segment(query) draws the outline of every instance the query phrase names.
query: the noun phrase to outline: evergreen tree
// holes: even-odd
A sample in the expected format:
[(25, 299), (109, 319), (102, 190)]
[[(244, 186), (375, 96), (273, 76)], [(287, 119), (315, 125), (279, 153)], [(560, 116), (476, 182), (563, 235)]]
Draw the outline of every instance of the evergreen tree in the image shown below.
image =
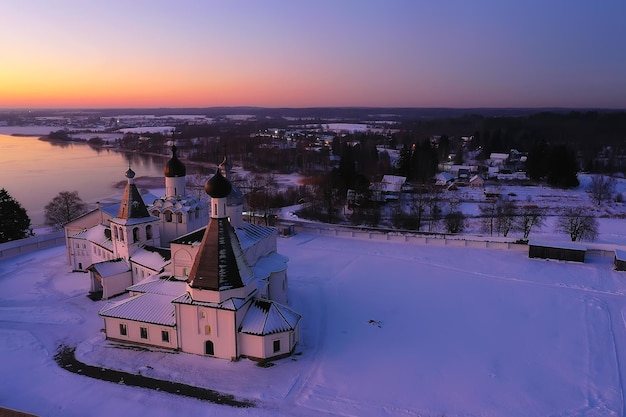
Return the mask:
[(579, 181), (577, 177), (578, 167), (575, 152), (565, 145), (559, 145), (550, 149), (548, 156), (549, 171), (547, 180), (548, 184), (558, 187), (567, 188), (579, 186)]
[(534, 181), (539, 181), (548, 174), (548, 145), (543, 139), (535, 143), (529, 152), (526, 164), (527, 176)]
[(26, 211), (3, 187), (0, 191), (0, 243), (24, 238), (32, 235), (31, 222)]

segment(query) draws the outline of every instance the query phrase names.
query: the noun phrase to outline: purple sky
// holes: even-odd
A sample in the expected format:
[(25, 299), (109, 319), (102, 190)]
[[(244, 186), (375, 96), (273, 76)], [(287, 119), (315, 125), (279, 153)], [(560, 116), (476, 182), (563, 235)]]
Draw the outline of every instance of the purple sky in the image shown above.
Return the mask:
[(335, 106), (498, 107), (591, 107), (626, 108), (626, 0), (582, 1), (574, 0), (381, 1), (358, 0), (323, 1), (149, 1), (145, 0), (93, 2), (78, 1), (36, 0), (16, 3), (3, 7), (0, 34), (2, 49), (0, 72), (0, 108), (21, 107), (160, 107), (242, 105), (277, 107)]

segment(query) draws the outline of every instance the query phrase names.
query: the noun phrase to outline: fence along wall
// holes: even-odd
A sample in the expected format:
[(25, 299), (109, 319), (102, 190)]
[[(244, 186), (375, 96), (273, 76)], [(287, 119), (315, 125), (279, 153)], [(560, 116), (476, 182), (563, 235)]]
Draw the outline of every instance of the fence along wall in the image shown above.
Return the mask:
[(342, 226), (330, 226), (321, 224), (304, 222), (293, 222), (297, 232), (317, 234), (328, 236), (346, 237), (350, 238), (381, 241), (389, 241), (421, 245), (451, 246), (460, 247), (482, 248), (489, 249), (512, 250), (523, 252), (527, 252), (529, 247), (525, 244), (519, 244), (511, 242), (500, 241), (491, 241), (470, 236), (457, 236), (450, 238), (445, 235), (437, 236), (425, 236), (408, 233), (367, 230)]
[[(506, 250), (510, 250), (529, 253), (529, 245), (503, 241), (495, 241), (471, 235), (423, 235), (393, 231), (375, 230), (367, 230), (342, 226), (334, 226), (308, 222), (290, 221), (290, 224), (294, 224), (297, 232), (361, 239), (384, 241), (390, 241), (420, 245), (428, 245), (476, 248)], [(613, 257), (616, 246), (621, 247), (621, 245), (586, 243), (588, 256), (601, 257)]]
[(64, 231), (60, 231), (54, 233), (38, 236), (7, 242), (0, 244), (0, 259), (5, 259), (11, 257), (25, 254), (61, 245), (66, 245)]

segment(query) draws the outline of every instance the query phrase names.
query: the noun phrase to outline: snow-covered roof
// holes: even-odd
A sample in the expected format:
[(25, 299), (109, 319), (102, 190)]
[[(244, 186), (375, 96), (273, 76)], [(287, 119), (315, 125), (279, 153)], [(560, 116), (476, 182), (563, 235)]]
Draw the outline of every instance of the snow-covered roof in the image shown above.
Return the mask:
[(145, 216), (147, 217), (133, 218), (126, 219), (118, 217), (113, 217), (112, 222), (122, 225), (128, 226), (133, 225), (147, 223), (156, 221), (160, 220), (156, 217), (152, 216)]
[(149, 246), (145, 246), (135, 251), (130, 259), (131, 263), (135, 263), (151, 269), (155, 271), (161, 271), (170, 261), (172, 252)]
[(187, 292), (171, 301), (174, 303), (194, 305), (235, 311), (239, 309), (246, 303), (246, 299), (236, 298), (231, 298), (220, 303), (208, 302), (200, 301), (192, 299), (189, 293)]
[(170, 244), (195, 245), (199, 245), (202, 240), (204, 233), (206, 229), (206, 226), (203, 227), (196, 230), (188, 233), (177, 238), (171, 241)]
[(439, 185), (443, 185), (449, 182), (454, 180), (454, 176), (451, 174), (447, 172), (442, 172), (435, 175), (436, 184)]
[(122, 259), (114, 259), (95, 263), (88, 267), (89, 270), (93, 270), (99, 274), (102, 278), (106, 278), (130, 271), (129, 265)]
[[(106, 226), (100, 224), (84, 230), (70, 237), (78, 239), (83, 239), (101, 246), (108, 249), (112, 250), (113, 246), (112, 242), (110, 238), (110, 228)], [(109, 237), (107, 237), (107, 230), (108, 232)]]
[(175, 310), (171, 296), (159, 294), (146, 293), (140, 295), (134, 296), (118, 302), (109, 303), (102, 308), (98, 314), (102, 317), (108, 317), (148, 323), (175, 327), (176, 323), (175, 316)]
[(622, 261), (626, 260), (626, 252), (625, 250), (615, 249), (615, 258), (620, 261)]
[(259, 225), (243, 222), (235, 231), (239, 240), (241, 246), (244, 250), (252, 246), (256, 243), (272, 235), (278, 233), (276, 228), (268, 226)]
[(167, 279), (160, 277), (155, 278), (149, 278), (126, 289), (133, 292), (148, 293), (166, 295), (173, 297), (178, 297), (186, 292), (186, 286), (184, 281), (180, 281)]
[(401, 176), (389, 175), (384, 175), (381, 181), (383, 183), (392, 184), (400, 186), (406, 182), (406, 177)]
[(113, 204), (105, 206), (100, 206), (100, 210), (109, 215), (112, 217), (116, 217), (120, 207), (121, 203), (122, 202), (118, 202)]
[(256, 335), (265, 335), (294, 330), (302, 316), (285, 306), (272, 301), (255, 299), (243, 319), (239, 332)]
[[(275, 227), (252, 224), (246, 222), (242, 222), (241, 226), (236, 228), (235, 232), (242, 248), (244, 250), (252, 246), (256, 243), (272, 235), (278, 233), (278, 231)], [(201, 242), (207, 226), (201, 228), (174, 239), (170, 243), (176, 244), (197, 245)]]
[(579, 250), (586, 251), (587, 247), (583, 245), (571, 242), (549, 241), (531, 241), (527, 244), (530, 246), (536, 246), (553, 248), (573, 250)]
[(287, 263), (289, 259), (287, 257), (277, 253), (273, 252), (267, 256), (261, 257), (256, 263), (253, 268), (254, 275), (258, 278), (267, 278), (271, 273), (287, 269)]

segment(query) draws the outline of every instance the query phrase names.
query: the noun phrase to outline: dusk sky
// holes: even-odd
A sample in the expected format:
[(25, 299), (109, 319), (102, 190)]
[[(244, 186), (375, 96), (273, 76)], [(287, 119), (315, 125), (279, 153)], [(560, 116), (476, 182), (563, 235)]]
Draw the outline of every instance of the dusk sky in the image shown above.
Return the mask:
[(523, 0), (423, 1), (415, 0), (215, 1), (179, 0), (175, 1), (141, 0), (77, 1), (45, 0), (20, 1), (0, 0), (0, 108), (200, 107), (221, 106), (301, 107), (322, 106), (441, 107), (594, 107), (626, 109), (626, 0)]

